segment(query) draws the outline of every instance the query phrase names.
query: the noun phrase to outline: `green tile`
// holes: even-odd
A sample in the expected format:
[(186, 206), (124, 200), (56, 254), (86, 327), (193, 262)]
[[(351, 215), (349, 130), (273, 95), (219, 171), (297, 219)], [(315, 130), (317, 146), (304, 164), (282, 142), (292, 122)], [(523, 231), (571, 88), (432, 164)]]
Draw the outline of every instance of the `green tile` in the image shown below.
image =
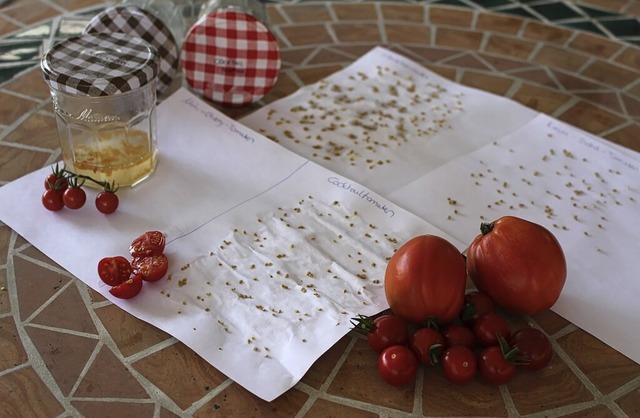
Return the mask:
[(537, 19), (537, 16), (534, 15), (526, 9), (522, 7), (515, 7), (511, 8), (507, 8), (498, 10), (502, 13), (505, 13), (523, 17), (532, 18)]
[(0, 67), (0, 83), (3, 83), (12, 79), (16, 75), (24, 71), (25, 70), (34, 66), (34, 63), (24, 64), (15, 66), (7, 67)]
[(549, 20), (553, 22), (563, 20), (584, 17), (568, 6), (562, 3), (549, 3), (547, 4), (533, 5), (529, 6)]
[(612, 20), (599, 20), (599, 23), (603, 26), (610, 32), (614, 35), (618, 37), (640, 37), (640, 23), (637, 19), (623, 18), (620, 19)]
[(24, 30), (20, 32), (7, 37), (6, 39), (45, 39), (49, 37), (51, 33), (52, 22), (47, 22), (29, 28)]
[(458, 0), (438, 0), (433, 2), (434, 4), (438, 4), (454, 6), (465, 7), (470, 8), (469, 4)]
[(0, 63), (17, 63), (27, 61), (35, 61), (39, 60), (42, 53), (42, 41), (30, 41), (28, 42), (15, 42), (4, 44), (0, 44)]
[(578, 6), (579, 8), (589, 16), (593, 18), (606, 17), (617, 16), (621, 16), (617, 13), (615, 13), (598, 9), (582, 6)]
[(585, 20), (583, 21), (560, 23), (563, 26), (578, 29), (595, 33), (599, 35), (606, 36), (606, 34), (602, 32), (599, 28), (590, 21)]
[(518, 4), (509, 0), (470, 0), (474, 3), (482, 7), (487, 9), (491, 9), (507, 5)]

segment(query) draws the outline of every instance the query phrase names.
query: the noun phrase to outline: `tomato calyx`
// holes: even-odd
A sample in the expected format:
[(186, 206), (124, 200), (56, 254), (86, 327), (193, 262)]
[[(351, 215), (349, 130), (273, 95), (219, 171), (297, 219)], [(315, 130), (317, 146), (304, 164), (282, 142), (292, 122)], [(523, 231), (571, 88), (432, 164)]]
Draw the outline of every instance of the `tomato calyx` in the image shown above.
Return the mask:
[(497, 338), (499, 345), (500, 349), (505, 360), (509, 363), (517, 366), (520, 365), (527, 365), (528, 361), (519, 357), (518, 355), (520, 351), (517, 347), (511, 347), (505, 338), (501, 335), (497, 333)]
[(359, 314), (350, 320), (351, 324), (354, 325), (352, 329), (364, 335), (366, 335), (374, 331), (376, 327), (374, 321), (374, 319), (365, 315)]
[(482, 222), (480, 226), (480, 230), (483, 236), (488, 234), (493, 231), (495, 224), (495, 222)]

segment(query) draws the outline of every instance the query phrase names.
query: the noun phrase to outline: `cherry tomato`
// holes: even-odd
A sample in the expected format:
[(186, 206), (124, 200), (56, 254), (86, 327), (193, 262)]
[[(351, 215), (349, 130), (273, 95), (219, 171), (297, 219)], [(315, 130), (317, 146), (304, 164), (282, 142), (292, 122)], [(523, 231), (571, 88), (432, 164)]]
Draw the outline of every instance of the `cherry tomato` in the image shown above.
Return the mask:
[(119, 205), (119, 199), (115, 192), (103, 190), (97, 194), (95, 201), (95, 205), (98, 210), (102, 213), (107, 214), (113, 213), (117, 209)]
[(452, 321), (460, 312), (463, 302), (467, 276), (464, 258), (455, 246), (443, 238), (433, 235), (421, 235), (411, 239), (401, 246), (391, 257), (387, 265), (385, 273), (385, 295), (391, 309), (396, 315), (409, 322), (420, 323), (430, 319), (443, 324)]
[(63, 195), (62, 191), (49, 189), (44, 192), (41, 199), (43, 206), (47, 209), (51, 211), (57, 211), (61, 210), (64, 206)]
[(486, 314), (495, 312), (495, 303), (486, 293), (478, 291), (473, 291), (465, 294), (464, 304), (459, 318), (467, 325), (471, 325), (480, 317)]
[(142, 288), (143, 284), (143, 279), (141, 274), (136, 274), (131, 277), (125, 281), (117, 285), (112, 287), (109, 291), (112, 295), (118, 298), (123, 299), (129, 299), (134, 297), (139, 294)]
[(465, 346), (472, 350), (475, 349), (478, 343), (476, 336), (471, 329), (463, 325), (452, 323), (445, 326), (442, 331), (446, 347), (461, 345)]
[(509, 341), (511, 347), (518, 349), (517, 358), (525, 363), (519, 366), (520, 368), (531, 371), (537, 371), (547, 366), (551, 360), (553, 351), (549, 340), (545, 334), (537, 329), (528, 327), (517, 330), (513, 333)]
[(80, 187), (70, 186), (63, 192), (63, 201), (65, 206), (71, 209), (78, 209), (85, 205), (86, 199), (86, 194), (84, 190)]
[(352, 322), (355, 330), (366, 335), (369, 345), (375, 352), (380, 353), (386, 348), (395, 345), (406, 345), (409, 340), (409, 334), (406, 324), (396, 315), (382, 315), (374, 319), (360, 314), (357, 318), (353, 318)]
[(455, 384), (465, 384), (473, 380), (477, 372), (477, 360), (473, 351), (467, 347), (458, 345), (455, 345), (447, 348), (443, 353), (441, 360), (443, 374), (448, 381)]
[(567, 267), (563, 251), (559, 243), (552, 233), (542, 226), (516, 217), (506, 216), (490, 223), (481, 223), (481, 233), (470, 244), (467, 254), (467, 264), (469, 275), (477, 288), (490, 296), (497, 305), (514, 314), (521, 315), (528, 315), (548, 309), (558, 300), (566, 279)]
[(154, 282), (164, 277), (168, 270), (168, 258), (163, 254), (149, 256), (136, 258), (132, 260), (131, 265), (136, 273), (140, 273), (145, 281)]
[(508, 361), (507, 361), (500, 346), (492, 346), (484, 349), (480, 354), (478, 361), (478, 370), (484, 381), (489, 384), (498, 385), (506, 384), (512, 379), (516, 372), (516, 366)]
[(147, 231), (142, 234), (133, 240), (130, 246), (130, 254), (135, 258), (161, 254), (163, 253), (166, 242), (165, 235), (159, 231)]
[(129, 279), (133, 270), (129, 261), (124, 256), (115, 256), (113, 257), (106, 257), (101, 259), (98, 263), (98, 274), (101, 280), (106, 284), (112, 286), (116, 286)]
[(425, 327), (417, 330), (411, 337), (409, 344), (410, 348), (414, 353), (419, 362), (424, 365), (432, 365), (439, 363), (441, 353), (444, 348), (444, 337), (436, 330), (429, 327)]
[(68, 182), (66, 178), (62, 174), (50, 173), (46, 178), (44, 182), (45, 189), (48, 190), (52, 189), (57, 190), (61, 190), (61, 191), (65, 190), (68, 186)]
[(417, 374), (418, 362), (412, 351), (404, 345), (396, 345), (385, 348), (379, 356), (378, 363), (378, 370), (383, 379), (388, 383), (394, 386), (403, 386), (414, 382)]
[(494, 313), (490, 313), (478, 318), (473, 327), (473, 331), (481, 345), (486, 347), (499, 344), (498, 336), (502, 337), (506, 340), (508, 340), (510, 336), (510, 331), (508, 321), (504, 318)]

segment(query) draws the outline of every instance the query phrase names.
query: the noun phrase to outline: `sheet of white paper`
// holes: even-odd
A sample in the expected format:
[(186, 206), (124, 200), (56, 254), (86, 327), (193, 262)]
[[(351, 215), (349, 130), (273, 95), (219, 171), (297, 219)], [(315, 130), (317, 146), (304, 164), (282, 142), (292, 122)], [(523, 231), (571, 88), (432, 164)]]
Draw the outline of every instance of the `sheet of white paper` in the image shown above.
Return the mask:
[(377, 191), (385, 195), (458, 156), (463, 155), (521, 127), (536, 116), (537, 112), (504, 98), (489, 93), (459, 85), (429, 71), (411, 60), (378, 46), (346, 68), (312, 85), (303, 87), (293, 94), (268, 105), (242, 119), (241, 122), (298, 154)]
[[(93, 191), (83, 209), (48, 212), (40, 203), (44, 179), (51, 168), (43, 168), (0, 188), (0, 219), (68, 271), (130, 313), (175, 336), (232, 379), (266, 401), (274, 399), (295, 384), (319, 356), (351, 329), (350, 319), (357, 314), (373, 315), (388, 307), (384, 296), (383, 281), (387, 257), (403, 242), (416, 234), (433, 233), (448, 239), (462, 251), (463, 244), (364, 187), (299, 156), (227, 118), (182, 89), (158, 107), (159, 164), (153, 177), (136, 187), (119, 191), (121, 205), (115, 213), (104, 216), (93, 207)], [(171, 266), (166, 280), (147, 284), (136, 298), (125, 301), (113, 298), (97, 277), (96, 266), (101, 257), (127, 254), (130, 241), (146, 230), (162, 230), (168, 235), (167, 253)]]
[(622, 151), (601, 139), (551, 118), (541, 115), (521, 129), (468, 155), (450, 162), (391, 194), (389, 198), (466, 243), (470, 243), (479, 232), (480, 223), (494, 220), (503, 215), (515, 215), (544, 225), (558, 238), (565, 252), (568, 265), (568, 277), (560, 298), (553, 310), (640, 364), (640, 339), (637, 334), (624, 331), (636, 328), (640, 312), (640, 273), (636, 266), (640, 233), (640, 155), (630, 150)]

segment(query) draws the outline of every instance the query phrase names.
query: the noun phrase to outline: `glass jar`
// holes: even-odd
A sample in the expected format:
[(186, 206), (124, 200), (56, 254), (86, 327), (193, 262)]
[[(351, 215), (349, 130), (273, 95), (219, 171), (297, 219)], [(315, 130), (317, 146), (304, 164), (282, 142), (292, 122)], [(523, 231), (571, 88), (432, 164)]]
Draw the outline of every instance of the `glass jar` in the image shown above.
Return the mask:
[(200, 17), (214, 12), (226, 10), (233, 10), (248, 13), (264, 24), (266, 24), (267, 20), (265, 4), (259, 0), (210, 0), (204, 4), (200, 13)]
[(43, 57), (41, 63), (44, 78), (49, 87), (57, 123), (65, 168), (78, 174), (87, 175), (99, 181), (113, 182), (120, 187), (136, 185), (154, 173), (157, 161), (156, 104), (156, 86), (158, 70), (158, 58), (153, 47), (141, 39), (117, 33), (107, 34), (87, 34), (69, 38), (53, 46)]

